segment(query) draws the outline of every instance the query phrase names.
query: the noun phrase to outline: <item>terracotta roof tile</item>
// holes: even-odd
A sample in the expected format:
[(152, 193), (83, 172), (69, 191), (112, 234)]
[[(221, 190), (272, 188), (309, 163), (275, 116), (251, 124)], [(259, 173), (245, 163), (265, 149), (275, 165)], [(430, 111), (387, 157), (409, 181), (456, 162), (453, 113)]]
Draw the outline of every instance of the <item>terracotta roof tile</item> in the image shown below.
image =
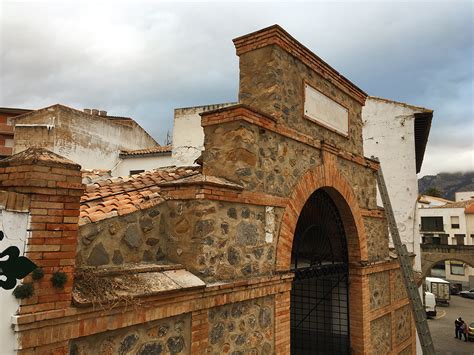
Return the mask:
[(148, 148), (136, 150), (123, 150), (121, 151), (119, 156), (122, 158), (132, 157), (136, 156), (153, 155), (159, 155), (165, 153), (171, 153), (172, 151), (172, 145), (168, 145), (164, 146), (159, 146)]
[(181, 179), (200, 174), (200, 167), (168, 167), (149, 171), (129, 177), (123, 177), (111, 178), (93, 183), (86, 186), (85, 192), (81, 199), (80, 218), (79, 224), (81, 225), (134, 212), (140, 209), (152, 207), (165, 201), (160, 194), (160, 185), (165, 182)]

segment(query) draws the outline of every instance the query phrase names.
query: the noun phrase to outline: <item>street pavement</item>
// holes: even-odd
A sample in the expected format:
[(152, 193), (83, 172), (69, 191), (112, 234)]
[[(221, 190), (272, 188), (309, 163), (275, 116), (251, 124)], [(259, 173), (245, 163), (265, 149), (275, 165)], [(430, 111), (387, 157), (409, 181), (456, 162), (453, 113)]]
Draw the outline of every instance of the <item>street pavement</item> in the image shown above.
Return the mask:
[(437, 315), (436, 319), (429, 319), (428, 323), (431, 333), (437, 354), (450, 354), (454, 355), (461, 354), (474, 354), (474, 342), (464, 342), (455, 338), (454, 323), (456, 318), (461, 317), (468, 325), (472, 322), (474, 322), (474, 299), (469, 299), (458, 296), (451, 296), (451, 301), (449, 306), (437, 306)]

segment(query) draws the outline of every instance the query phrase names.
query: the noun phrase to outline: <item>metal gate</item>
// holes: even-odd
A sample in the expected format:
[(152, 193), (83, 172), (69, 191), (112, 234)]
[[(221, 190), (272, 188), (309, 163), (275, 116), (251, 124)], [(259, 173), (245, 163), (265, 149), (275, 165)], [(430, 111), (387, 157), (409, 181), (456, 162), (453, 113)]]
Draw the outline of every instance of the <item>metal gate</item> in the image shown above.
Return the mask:
[(292, 252), (292, 269), (295, 273), (291, 294), (291, 354), (350, 354), (349, 314), (348, 283), (348, 259), (346, 238), (341, 218), (337, 208), (331, 197), (323, 190), (317, 190), (308, 200), (302, 210), (296, 227)]

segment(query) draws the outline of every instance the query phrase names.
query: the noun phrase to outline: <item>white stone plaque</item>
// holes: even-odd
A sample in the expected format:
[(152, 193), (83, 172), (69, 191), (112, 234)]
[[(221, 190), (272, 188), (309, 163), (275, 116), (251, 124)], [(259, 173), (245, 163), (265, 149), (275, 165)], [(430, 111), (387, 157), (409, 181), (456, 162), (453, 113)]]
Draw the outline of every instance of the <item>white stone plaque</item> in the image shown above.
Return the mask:
[(346, 136), (348, 135), (349, 118), (348, 111), (346, 108), (317, 90), (305, 83), (304, 113), (305, 117)]

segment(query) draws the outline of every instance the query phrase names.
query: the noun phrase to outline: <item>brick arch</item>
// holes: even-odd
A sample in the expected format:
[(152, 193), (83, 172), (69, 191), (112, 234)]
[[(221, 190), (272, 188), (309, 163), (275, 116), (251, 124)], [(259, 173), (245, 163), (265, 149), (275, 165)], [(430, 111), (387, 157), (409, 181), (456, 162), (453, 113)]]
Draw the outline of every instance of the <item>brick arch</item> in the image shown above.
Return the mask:
[(281, 225), (276, 252), (276, 271), (288, 271), (290, 267), (294, 233), (300, 213), (304, 205), (313, 192), (321, 188), (328, 192), (335, 202), (343, 221), (347, 237), (349, 257), (349, 262), (354, 262), (362, 260), (368, 260), (367, 243), (362, 214), (354, 192), (348, 182), (337, 169), (334, 158), (328, 159), (324, 159), (326, 163), (315, 168), (308, 170), (298, 182), (293, 190), (292, 194), (287, 203)]

